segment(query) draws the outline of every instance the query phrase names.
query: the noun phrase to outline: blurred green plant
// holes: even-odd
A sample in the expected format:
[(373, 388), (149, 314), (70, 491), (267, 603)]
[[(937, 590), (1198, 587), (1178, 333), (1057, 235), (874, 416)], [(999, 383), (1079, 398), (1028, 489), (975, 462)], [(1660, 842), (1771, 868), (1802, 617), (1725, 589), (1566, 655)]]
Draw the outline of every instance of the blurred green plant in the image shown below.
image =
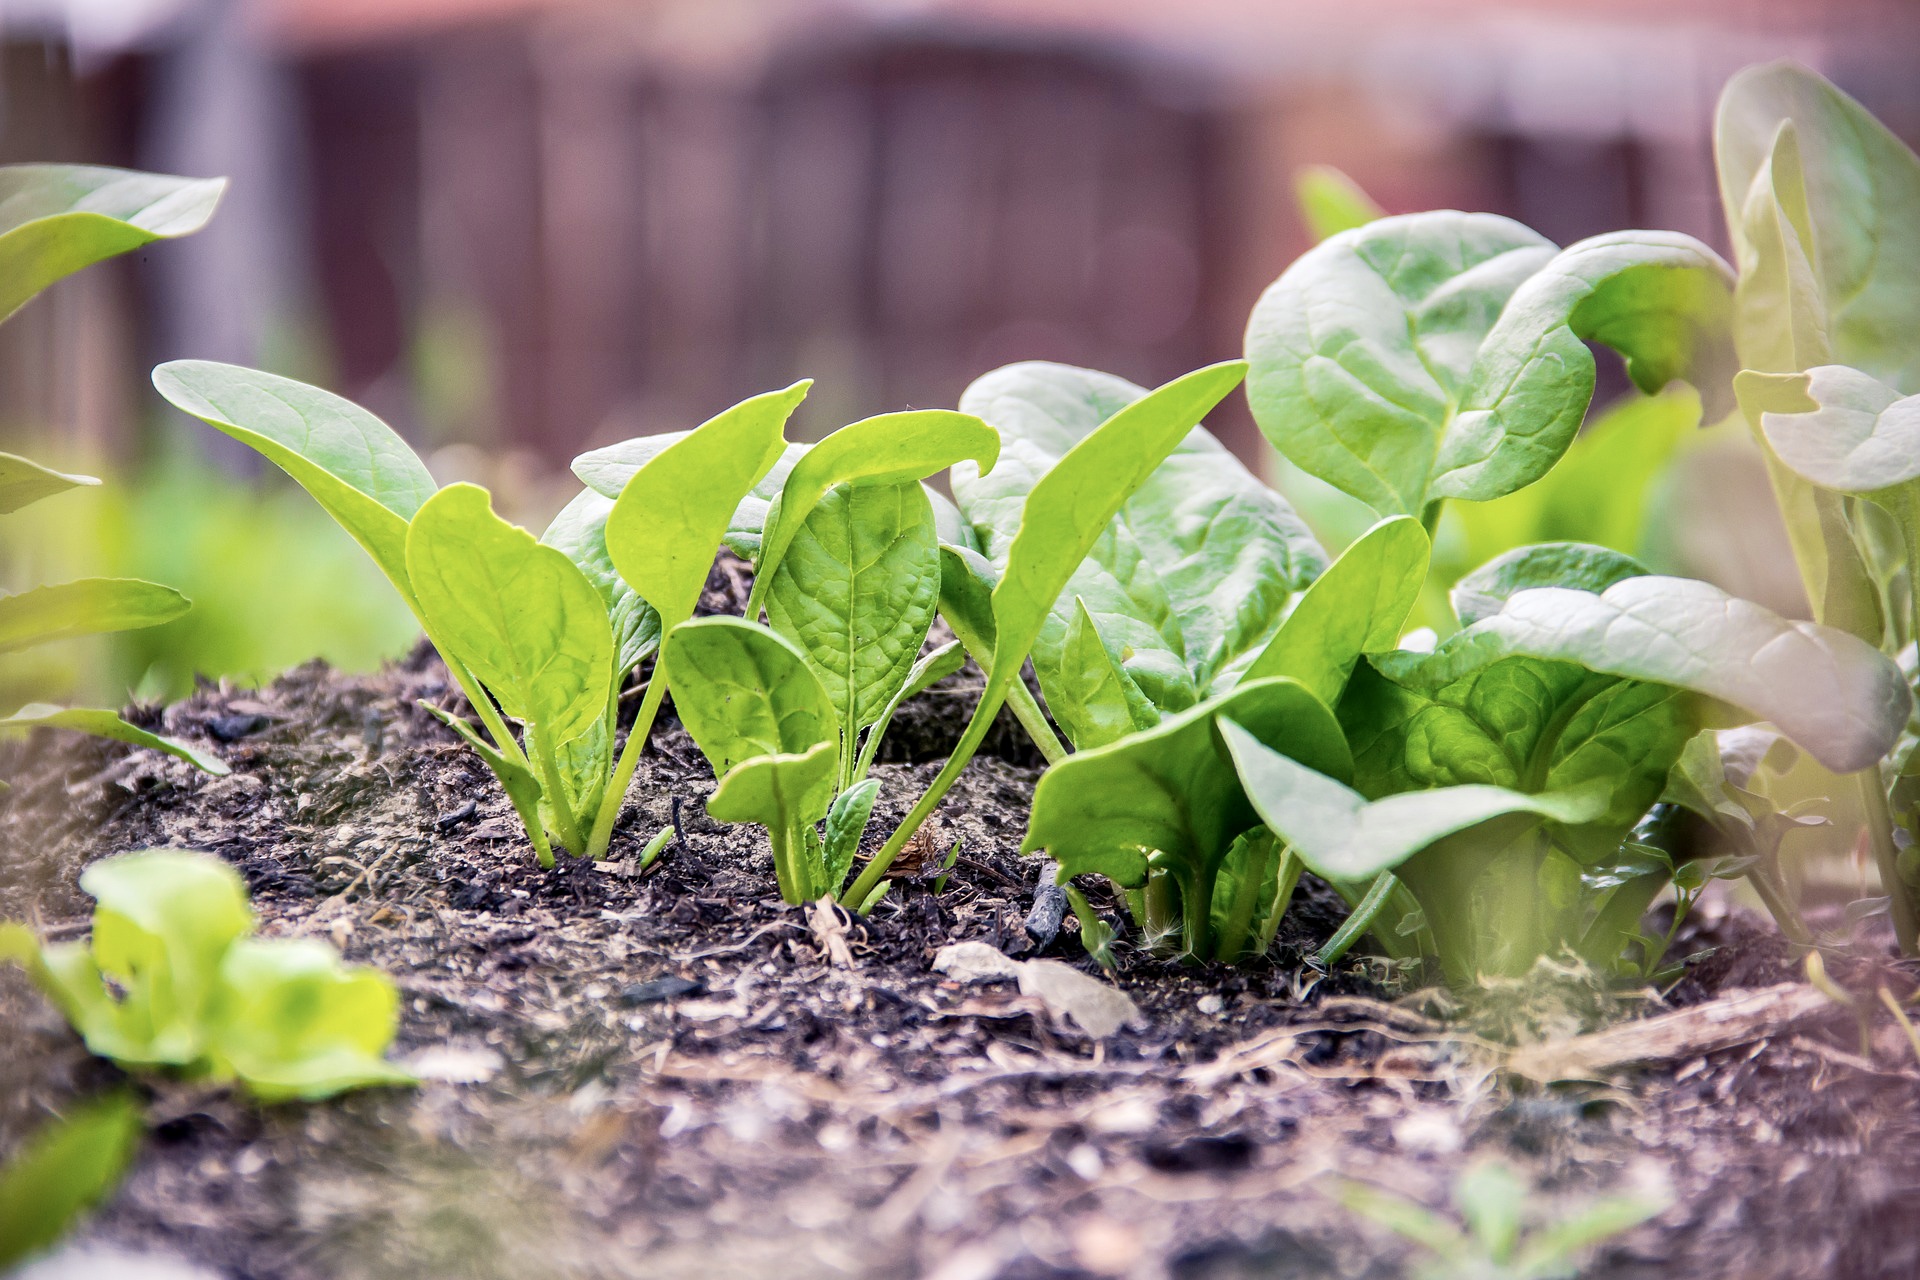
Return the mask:
[(0, 1273), (57, 1244), (81, 1215), (104, 1200), (119, 1183), (136, 1150), (142, 1129), (139, 1111), (128, 1096), (120, 1095), (87, 1105), (40, 1129), (0, 1170)]
[(1402, 1195), (1369, 1184), (1343, 1180), (1336, 1183), (1331, 1193), (1343, 1206), (1413, 1242), (1422, 1252), (1413, 1274), (1421, 1280), (1560, 1280), (1577, 1275), (1585, 1258), (1598, 1246), (1658, 1215), (1668, 1206), (1669, 1197), (1640, 1194), (1601, 1196), (1580, 1203), (1553, 1222), (1527, 1212), (1537, 1190), (1514, 1168), (1495, 1160), (1482, 1160), (1467, 1167), (1456, 1177), (1452, 1190), (1454, 1216), (1438, 1212)]

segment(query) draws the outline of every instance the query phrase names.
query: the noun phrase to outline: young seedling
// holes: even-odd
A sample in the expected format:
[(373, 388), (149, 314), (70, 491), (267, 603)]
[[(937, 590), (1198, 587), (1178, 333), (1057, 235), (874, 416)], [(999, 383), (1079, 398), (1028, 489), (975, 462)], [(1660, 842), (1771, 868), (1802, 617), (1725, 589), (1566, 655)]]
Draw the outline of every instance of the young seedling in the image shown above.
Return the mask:
[(0, 1170), (0, 1270), (7, 1271), (54, 1246), (85, 1211), (105, 1200), (118, 1184), (137, 1149), (142, 1127), (139, 1111), (129, 1097), (121, 1095), (87, 1105), (43, 1127)]
[(257, 940), (244, 886), (232, 868), (212, 855), (178, 850), (152, 850), (100, 860), (83, 871), (79, 885), (97, 900), (91, 941), (39, 945), (22, 925), (0, 925), (0, 959), (17, 960), (80, 1033), (91, 1051), (128, 1068), (175, 1068), (192, 1078), (237, 1082), (262, 1100), (316, 1099), (371, 1085), (412, 1083), (412, 1077), (382, 1058), (397, 1026), (398, 994), (390, 980), (375, 970), (344, 966), (331, 946), (313, 939)]
[[(189, 234), (206, 225), (225, 187), (225, 179), (195, 180), (99, 167), (51, 165), (0, 166), (0, 320), (7, 318), (48, 285), (93, 263), (161, 239)], [(0, 655), (81, 636), (157, 626), (177, 618), (191, 607), (186, 597), (169, 588), (137, 579), (89, 578), (0, 596)], [(164, 752), (217, 775), (228, 773), (225, 763), (175, 740), (140, 729), (108, 710), (65, 708), (34, 701), (0, 718), (0, 733), (46, 727), (78, 731)], [(76, 487), (98, 485), (96, 478), (58, 472), (13, 454), (0, 453), (0, 517)]]

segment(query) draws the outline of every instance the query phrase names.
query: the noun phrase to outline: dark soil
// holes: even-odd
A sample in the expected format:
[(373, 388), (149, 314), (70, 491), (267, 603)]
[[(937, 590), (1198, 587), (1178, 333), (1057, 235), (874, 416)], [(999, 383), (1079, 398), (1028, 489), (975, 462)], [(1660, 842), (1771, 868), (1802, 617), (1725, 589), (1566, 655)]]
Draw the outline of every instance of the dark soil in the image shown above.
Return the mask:
[[(97, 1240), (175, 1251), (233, 1277), (694, 1277), (931, 1276), (949, 1280), (1114, 1276), (1184, 1280), (1398, 1276), (1416, 1259), (1397, 1238), (1352, 1216), (1326, 1194), (1338, 1175), (1386, 1185), (1441, 1208), (1461, 1166), (1497, 1154), (1538, 1183), (1528, 1211), (1550, 1223), (1619, 1190), (1670, 1185), (1673, 1207), (1603, 1249), (1590, 1274), (1614, 1277), (1911, 1277), (1920, 1273), (1920, 1071), (1888, 1027), (1865, 1059), (1851, 1018), (1588, 1086), (1508, 1086), (1468, 1042), (1387, 1003), (1364, 966), (1321, 976), (1302, 959), (1338, 922), (1326, 890), (1307, 893), (1270, 961), (1240, 969), (1192, 969), (1129, 949), (1117, 980), (1145, 1010), (1145, 1024), (1098, 1044), (1004, 982), (962, 986), (929, 970), (941, 945), (971, 938), (1023, 955), (1038, 866), (1017, 852), (1037, 763), (1011, 728), (966, 773), (936, 819), (966, 850), (941, 894), (926, 880), (899, 882), (870, 920), (844, 921), (853, 965), (836, 966), (806, 911), (779, 903), (763, 834), (705, 818), (711, 773), (679, 726), (665, 721), (645, 759), (607, 863), (541, 871), (492, 777), (414, 701), (457, 702), (437, 661), (425, 653), (374, 678), (350, 678), (310, 665), (257, 692), (209, 688), (149, 720), (223, 754), (235, 772), (222, 780), (108, 743), (47, 737), (0, 760), (16, 787), (0, 804), (0, 916), (77, 937), (90, 909), (75, 880), (90, 859), (159, 844), (211, 850), (244, 872), (266, 934), (324, 936), (393, 976), (405, 997), (397, 1056), (424, 1051), (444, 1081), (313, 1105), (257, 1106), (220, 1090), (149, 1078), (149, 1138), (125, 1187), (86, 1231)], [(15, 971), (0, 972), (0, 1152), (74, 1101), (117, 1082)], [(1679, 1004), (1793, 977), (1786, 952), (1749, 916), (1705, 911), (1681, 947), (1718, 949), (1668, 995)], [(884, 766), (881, 818), (898, 818), (957, 732), (979, 677), (969, 670), (910, 706)], [(643, 875), (632, 859), (677, 807), (685, 836)], [(1044, 953), (1092, 970), (1069, 927)]]

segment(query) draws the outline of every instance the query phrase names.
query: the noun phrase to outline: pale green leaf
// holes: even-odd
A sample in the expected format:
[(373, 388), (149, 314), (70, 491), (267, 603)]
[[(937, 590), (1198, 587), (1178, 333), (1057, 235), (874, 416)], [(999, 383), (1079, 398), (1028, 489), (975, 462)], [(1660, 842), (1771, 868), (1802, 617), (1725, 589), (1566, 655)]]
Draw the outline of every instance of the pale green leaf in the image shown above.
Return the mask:
[(1489, 785), (1465, 785), (1409, 792), (1370, 801), (1349, 787), (1264, 745), (1257, 735), (1228, 718), (1219, 725), (1251, 803), (1267, 826), (1288, 843), (1311, 870), (1326, 878), (1347, 882), (1370, 880), (1446, 836), (1501, 817), (1518, 814), (1576, 825), (1599, 818), (1607, 806), (1604, 794), (1594, 790), (1531, 795)]
[(614, 501), (588, 488), (574, 498), (555, 518), (542, 535), (541, 541), (563, 552), (578, 566), (602, 597), (614, 632), (616, 678), (624, 675), (657, 649), (660, 641), (660, 616), (622, 579), (614, 568), (605, 541), (605, 524)]
[(113, 711), (88, 708), (63, 708), (34, 702), (23, 706), (9, 716), (0, 719), (0, 732), (44, 727), (62, 729), (127, 743), (177, 757), (212, 775), (225, 777), (231, 769), (218, 757), (175, 739), (152, 733), (129, 724)]
[(30, 460), (10, 453), (0, 452), (0, 515), (9, 514), (42, 499), (76, 487), (99, 485), (97, 478), (54, 471)]
[(1069, 624), (1048, 706), (1078, 750), (1099, 747), (1159, 722), (1160, 714), (1123, 667), (1124, 655), (1106, 641), (1083, 601), (1075, 597), (1076, 614)]
[(413, 1076), (382, 1059), (398, 1023), (398, 991), (386, 976), (371, 968), (345, 966), (334, 948), (316, 939), (236, 940), (221, 959), (219, 999), (213, 1012), (212, 1064), (215, 1074), (236, 1076), (251, 1094), (265, 1101), (317, 1100), (363, 1086), (414, 1084)]
[(85, 635), (152, 627), (169, 622), (187, 612), (191, 605), (185, 596), (171, 588), (137, 579), (90, 578), (40, 587), (14, 595), (0, 595), (0, 654)]
[(1624, 579), (1647, 574), (1649, 570), (1631, 557), (1606, 547), (1577, 542), (1547, 542), (1523, 546), (1491, 560), (1458, 580), (1449, 596), (1462, 626), (1469, 626), (1499, 612), (1509, 598), (1520, 590), (1550, 586), (1567, 587), (1596, 594)]
[(1920, 481), (1920, 395), (1906, 396), (1868, 374), (1840, 365), (1821, 365), (1796, 378), (1812, 405), (1811, 412), (1764, 412), (1761, 419), (1766, 438), (1781, 461), (1802, 477), (1827, 489), (1864, 496), (1880, 494)]
[(1295, 171), (1294, 194), (1303, 220), (1311, 237), (1318, 242), (1344, 231), (1359, 227), (1385, 216), (1384, 210), (1346, 173), (1330, 165), (1306, 165)]
[(154, 369), (153, 384), (172, 404), (254, 449), (292, 476), (367, 551), (410, 605), (414, 602), (406, 567), (406, 525), (437, 488), (424, 465), (402, 439), (377, 417), (342, 397), (302, 383), (250, 369), (204, 361), (174, 361)]
[[(813, 446), (803, 443), (788, 443), (767, 473), (754, 484), (736, 506), (720, 541), (739, 557), (751, 561), (759, 556), (764, 523), (792, 468)], [(617, 499), (628, 480), (663, 450), (687, 438), (692, 432), (680, 431), (636, 438), (578, 456), (573, 463), (574, 474), (589, 488), (609, 499)]]
[(108, 1198), (136, 1153), (142, 1130), (141, 1114), (128, 1095), (117, 1095), (101, 1102), (84, 1105), (41, 1127), (0, 1170), (0, 1272), (56, 1244), (84, 1211)]
[(155, 240), (191, 234), (205, 226), (226, 186), (226, 179), (192, 179), (95, 166), (28, 164), (0, 167), (0, 319), (4, 319), (49, 284), (98, 261), (136, 249)]

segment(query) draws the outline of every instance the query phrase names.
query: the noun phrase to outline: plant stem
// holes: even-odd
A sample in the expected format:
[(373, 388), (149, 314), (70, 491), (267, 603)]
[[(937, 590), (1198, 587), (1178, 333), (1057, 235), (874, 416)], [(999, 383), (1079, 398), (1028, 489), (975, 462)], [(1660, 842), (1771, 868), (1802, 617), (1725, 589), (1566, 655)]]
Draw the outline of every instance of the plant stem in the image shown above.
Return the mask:
[(1866, 816), (1867, 829), (1876, 865), (1885, 891), (1889, 895), (1890, 915), (1901, 951), (1906, 956), (1920, 955), (1920, 924), (1917, 920), (1912, 891), (1901, 876), (1898, 866), (1898, 852), (1893, 840), (1891, 815), (1878, 769), (1871, 768), (1855, 774)]
[(555, 752), (545, 728), (537, 722), (530, 722), (529, 736), (532, 754), (550, 805), (557, 822), (562, 842), (571, 849), (582, 848), (581, 833), (558, 768)]
[(1022, 680), (1016, 677), (1009, 686), (1006, 701), (1016, 718), (1027, 731), (1049, 766), (1066, 758), (1069, 752), (1054, 732), (1046, 715)]
[(994, 717), (1006, 698), (1006, 685), (989, 678), (985, 691), (958, 744), (932, 783), (885, 844), (841, 898), (842, 905), (857, 910), (885, 874), (902, 849), (937, 806), (984, 739)]
[(1371, 926), (1383, 910), (1399, 882), (1391, 872), (1383, 872), (1376, 878), (1366, 894), (1341, 927), (1315, 955), (1314, 962), (1322, 967), (1329, 967), (1336, 963)]
[(1215, 885), (1213, 877), (1202, 874), (1180, 880), (1183, 908), (1183, 924), (1186, 957), (1197, 962), (1213, 958), (1211, 930), (1212, 899)]
[(587, 845), (587, 857), (594, 861), (602, 860), (610, 842), (613, 827), (667, 688), (664, 647), (658, 656), (640, 708), (614, 771), (612, 782), (603, 797)]

